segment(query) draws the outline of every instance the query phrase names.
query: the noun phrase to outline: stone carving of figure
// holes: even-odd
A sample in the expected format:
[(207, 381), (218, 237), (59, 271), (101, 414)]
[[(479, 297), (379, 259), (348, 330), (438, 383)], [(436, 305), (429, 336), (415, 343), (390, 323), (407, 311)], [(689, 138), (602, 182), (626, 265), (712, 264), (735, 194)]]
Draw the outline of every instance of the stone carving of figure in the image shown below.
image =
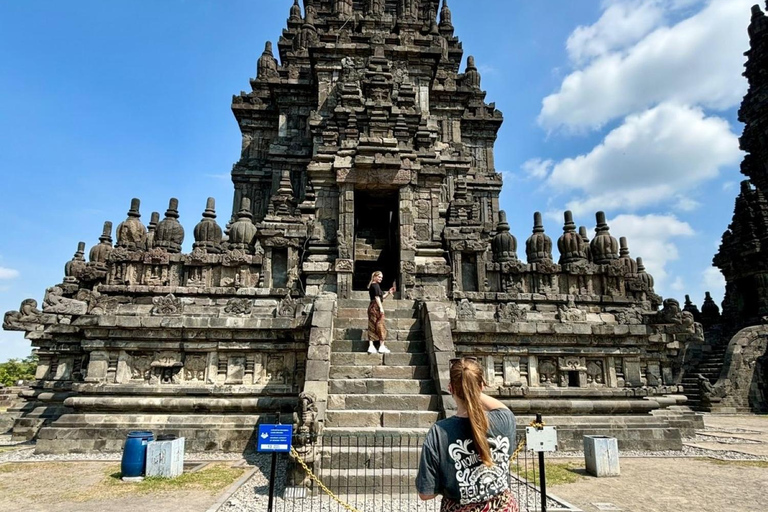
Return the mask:
[(46, 290), (43, 306), (43, 311), (47, 313), (70, 314), (75, 314), (79, 315), (86, 314), (88, 306), (86, 302), (64, 297), (62, 287), (55, 286)]
[(703, 405), (709, 406), (713, 403), (720, 402), (727, 394), (725, 388), (717, 385), (713, 386), (707, 378), (701, 374), (697, 374), (701, 401)]
[(278, 63), (273, 54), (273, 49), (271, 41), (266, 41), (264, 51), (258, 60), (257, 67), (257, 79), (264, 80), (278, 77)]
[(316, 431), (316, 418), (318, 412), (316, 402), (317, 400), (315, 394), (311, 392), (302, 392), (299, 396), (300, 401), (298, 414), (299, 414), (298, 430), (299, 438), (306, 442), (311, 438)]
[(20, 306), (19, 311), (7, 311), (4, 316), (3, 328), (7, 330), (25, 330), (22, 324), (34, 322), (38, 320), (42, 314), (37, 308), (37, 301), (33, 299), (25, 299)]
[(675, 299), (670, 298), (663, 301), (663, 309), (657, 313), (654, 319), (656, 324), (683, 324), (683, 317), (679, 302)]
[(336, 14), (343, 18), (347, 18), (352, 16), (353, 12), (353, 0), (336, 0), (335, 5)]
[(418, 16), (417, 5), (417, 0), (400, 0), (399, 4), (398, 15), (401, 20), (408, 21), (416, 21)]
[(369, 0), (368, 7), (368, 14), (374, 16), (382, 16), (384, 13), (384, 0)]

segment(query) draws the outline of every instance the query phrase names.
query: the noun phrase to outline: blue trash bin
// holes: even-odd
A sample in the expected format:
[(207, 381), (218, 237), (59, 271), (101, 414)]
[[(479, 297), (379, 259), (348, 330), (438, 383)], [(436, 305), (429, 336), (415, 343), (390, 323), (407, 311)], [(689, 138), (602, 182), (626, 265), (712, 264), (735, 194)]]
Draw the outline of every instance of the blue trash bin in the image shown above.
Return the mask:
[(123, 451), (121, 465), (121, 473), (122, 477), (139, 477), (144, 475), (146, 462), (146, 451), (148, 442), (154, 440), (153, 433), (148, 431), (133, 431), (128, 434)]

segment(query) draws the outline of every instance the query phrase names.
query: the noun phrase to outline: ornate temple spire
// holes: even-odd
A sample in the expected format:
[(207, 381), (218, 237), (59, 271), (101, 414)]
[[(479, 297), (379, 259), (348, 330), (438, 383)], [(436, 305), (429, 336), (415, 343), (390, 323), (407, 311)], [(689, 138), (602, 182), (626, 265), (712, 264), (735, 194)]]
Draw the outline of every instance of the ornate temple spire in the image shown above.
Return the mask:
[(638, 276), (642, 282), (646, 285), (649, 291), (653, 292), (654, 288), (654, 279), (651, 274), (647, 273), (641, 257), (638, 257), (636, 261), (637, 261), (637, 268)]
[(619, 260), (629, 273), (637, 273), (637, 261), (630, 257), (630, 253), (626, 237), (620, 237), (620, 251)]
[(590, 246), (590, 241), (588, 237), (588, 229), (584, 226), (579, 226), (579, 233), (585, 245), (585, 250), (586, 256), (588, 261), (592, 262), (592, 256)]
[(598, 264), (606, 264), (619, 257), (618, 251), (619, 249), (617, 240), (611, 236), (604, 212), (600, 211), (596, 214), (597, 225), (595, 238), (590, 243), (590, 248), (593, 261)]
[(469, 56), (467, 62), (467, 66), (466, 71), (464, 75), (464, 85), (470, 88), (479, 90), (481, 87), (481, 77), (479, 72), (475, 64), (475, 59), (473, 56)]
[(124, 248), (130, 250), (142, 250), (146, 249), (147, 235), (147, 230), (140, 220), (140, 200), (134, 197), (131, 201), (131, 205), (127, 215), (127, 219), (118, 225), (117, 232), (117, 247)]
[(103, 230), (101, 235), (99, 238), (99, 244), (92, 247), (89, 253), (89, 261), (99, 266), (105, 265), (113, 249), (112, 244), (113, 241), (111, 236), (112, 226), (112, 221), (106, 221), (103, 226)]
[(207, 200), (206, 208), (202, 215), (202, 220), (195, 226), (194, 231), (195, 241), (193, 245), (194, 249), (201, 249), (209, 253), (217, 253), (221, 251), (221, 243), (223, 234), (222, 229), (216, 222), (215, 199), (210, 196)]
[(499, 222), (496, 228), (497, 233), (492, 240), (492, 249), (494, 261), (501, 262), (517, 261), (517, 242), (514, 236), (510, 232), (510, 227), (507, 222), (505, 210), (499, 210)]
[(526, 253), (528, 263), (537, 263), (547, 261), (552, 262), (552, 241), (550, 237), (546, 235), (542, 220), (542, 216), (540, 212), (534, 212), (534, 225), (532, 234), (526, 242)]
[(709, 291), (705, 292), (705, 298), (701, 309), (702, 321), (705, 325), (711, 325), (719, 322), (721, 318), (720, 309), (712, 298)]
[(72, 259), (65, 264), (65, 272), (64, 283), (77, 283), (79, 279), (79, 275), (85, 267), (86, 263), (84, 258), (85, 246), (85, 242), (79, 242), (77, 250)]
[(229, 235), (228, 248), (231, 250), (241, 250), (246, 252), (252, 254), (254, 250), (253, 243), (257, 233), (257, 229), (253, 222), (253, 215), (251, 211), (251, 203), (249, 198), (245, 197), (241, 201), (241, 207), (236, 216), (236, 220), (231, 225), (229, 229)]
[(294, 0), (294, 4), (291, 6), (290, 11), (289, 20), (288, 18), (289, 23), (302, 23), (303, 21), (301, 10), (301, 8), (299, 4), (299, 0)]
[(298, 35), (294, 40), (294, 46), (296, 50), (305, 50), (317, 42), (318, 38), (317, 30), (315, 26), (314, 9), (307, 8), (305, 15), (304, 22)]
[(573, 216), (571, 211), (564, 211), (564, 222), (563, 233), (558, 240), (558, 248), (560, 255), (559, 264), (565, 264), (583, 261), (587, 261), (587, 252), (588, 244), (576, 230), (576, 226), (573, 220)]
[(150, 220), (147, 227), (147, 248), (154, 247), (154, 240), (157, 226), (159, 222), (159, 212), (153, 211), (151, 213)]
[(452, 22), (452, 14), (450, 9), (448, 5), (448, 0), (443, 0), (442, 7), (440, 13), (440, 21), (439, 26), (440, 30), (445, 31), (453, 31), (454, 29)]
[(702, 318), (702, 314), (701, 313), (696, 305), (691, 302), (690, 296), (686, 294), (685, 297), (685, 301), (684, 305), (683, 310), (691, 313), (693, 317), (695, 322), (701, 322)]
[(162, 248), (166, 250), (170, 253), (180, 253), (184, 238), (185, 233), (183, 227), (178, 220), (179, 216), (178, 209), (178, 199), (171, 197), (164, 219), (158, 224), (153, 243), (153, 246)]
[(257, 80), (266, 80), (279, 77), (278, 68), (278, 63), (273, 53), (273, 47), (271, 41), (266, 41), (264, 51), (258, 60), (257, 69)]

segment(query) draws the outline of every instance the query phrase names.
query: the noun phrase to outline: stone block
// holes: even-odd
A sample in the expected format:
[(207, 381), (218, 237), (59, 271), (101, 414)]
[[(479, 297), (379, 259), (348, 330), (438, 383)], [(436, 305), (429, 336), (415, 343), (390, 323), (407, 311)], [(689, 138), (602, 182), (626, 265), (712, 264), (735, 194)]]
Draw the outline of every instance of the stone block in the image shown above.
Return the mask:
[(146, 477), (175, 478), (183, 474), (185, 438), (181, 437), (173, 440), (163, 441), (153, 441), (147, 444), (146, 465)]
[(316, 360), (308, 360), (306, 363), (306, 380), (323, 381), (328, 381), (330, 370), (330, 364), (328, 361)]
[(587, 472), (597, 477), (603, 477), (620, 476), (619, 454), (617, 439), (612, 437), (597, 435), (584, 435), (584, 451), (586, 467)]

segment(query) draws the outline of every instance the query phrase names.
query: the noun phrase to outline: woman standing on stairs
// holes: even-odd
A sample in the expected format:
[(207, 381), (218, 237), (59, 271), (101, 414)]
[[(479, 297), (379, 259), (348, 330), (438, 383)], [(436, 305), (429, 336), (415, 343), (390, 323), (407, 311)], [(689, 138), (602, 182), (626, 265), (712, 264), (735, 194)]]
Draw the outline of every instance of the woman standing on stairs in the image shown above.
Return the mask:
[[(377, 353), (384, 354), (390, 353), (390, 350), (385, 346), (387, 331), (385, 325), (385, 317), (384, 313), (383, 300), (394, 293), (395, 289), (393, 285), (387, 292), (382, 292), (380, 285), (383, 278), (383, 272), (377, 271), (372, 274), (368, 287), (371, 301), (367, 311), (368, 321), (368, 336), (369, 344), (368, 353), (373, 354)], [(379, 341), (379, 346), (378, 351), (373, 343)]]
[(501, 402), (483, 393), (484, 381), (482, 368), (474, 357), (465, 357), (451, 360), (449, 390), (457, 404), (456, 416), (436, 422), (428, 433), (422, 451), (416, 485), (420, 498), (425, 501), (442, 494), (441, 512), (518, 512), (518, 505), (510, 489), (509, 462), (515, 448), (516, 422), (514, 414)]

